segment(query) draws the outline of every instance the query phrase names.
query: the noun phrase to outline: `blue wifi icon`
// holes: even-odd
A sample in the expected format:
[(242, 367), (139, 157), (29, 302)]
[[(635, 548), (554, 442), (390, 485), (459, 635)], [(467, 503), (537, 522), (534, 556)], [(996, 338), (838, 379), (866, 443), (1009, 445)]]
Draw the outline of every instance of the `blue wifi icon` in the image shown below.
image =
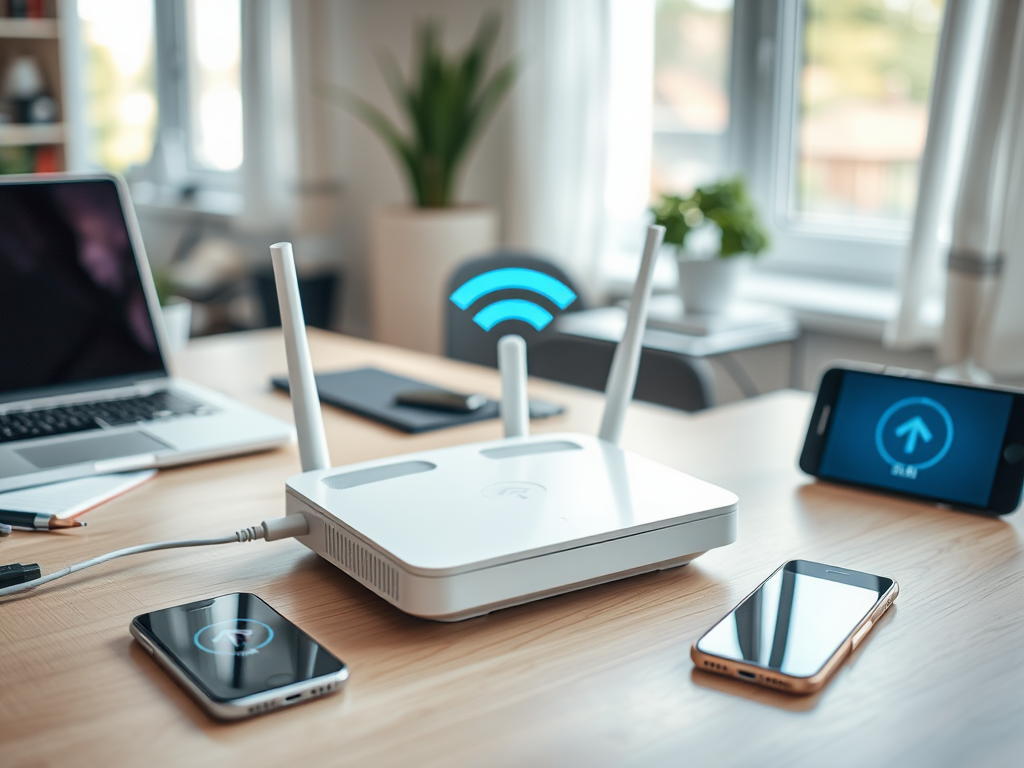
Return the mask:
[[(577, 298), (575, 293), (562, 282), (551, 276), (535, 270), (522, 268), (501, 268), (480, 274), (463, 283), (450, 297), (451, 301), (463, 311), (483, 297), (500, 290), (513, 289), (529, 290), (544, 297), (561, 309), (565, 309)], [(542, 306), (524, 299), (512, 298), (498, 301), (483, 307), (472, 319), (486, 331), (507, 320), (519, 320), (528, 323), (539, 331), (546, 327), (553, 319), (552, 314)]]

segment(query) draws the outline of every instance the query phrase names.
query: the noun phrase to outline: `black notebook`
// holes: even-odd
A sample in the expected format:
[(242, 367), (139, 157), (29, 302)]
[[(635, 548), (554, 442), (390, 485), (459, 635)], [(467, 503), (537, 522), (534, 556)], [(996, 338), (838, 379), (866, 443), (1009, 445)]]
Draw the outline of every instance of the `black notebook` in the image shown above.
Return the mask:
[[(455, 413), (397, 404), (394, 397), (401, 392), (419, 389), (443, 390), (442, 388), (373, 368), (365, 368), (316, 375), (319, 396), (322, 402), (333, 405), (409, 433), (419, 433), (494, 418), (499, 415), (498, 404), (492, 400), (472, 413)], [(276, 388), (289, 391), (287, 376), (278, 376), (271, 380)]]
[[(364, 368), (316, 375), (318, 393), (321, 401), (409, 433), (419, 433), (494, 418), (499, 415), (498, 402), (490, 401), (472, 413), (449, 412), (396, 403), (395, 399), (400, 392), (425, 389), (446, 391), (440, 387), (373, 368)], [(543, 419), (563, 413), (564, 407), (546, 401), (530, 399), (529, 404), (530, 418)], [(272, 377), (273, 386), (286, 392), (290, 389), (287, 376)]]

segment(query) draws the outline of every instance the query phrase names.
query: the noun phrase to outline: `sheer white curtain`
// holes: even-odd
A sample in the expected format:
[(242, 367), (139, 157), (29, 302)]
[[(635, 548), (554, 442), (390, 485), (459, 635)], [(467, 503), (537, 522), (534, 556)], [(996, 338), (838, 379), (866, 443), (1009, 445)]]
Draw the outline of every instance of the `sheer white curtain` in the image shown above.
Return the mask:
[(922, 157), (915, 218), (900, 280), (900, 303), (897, 315), (886, 329), (885, 342), (894, 349), (936, 345), (943, 319), (944, 262), (951, 234), (949, 225), (966, 152), (973, 104), (977, 87), (983, 40), (989, 12), (989, 0), (947, 0), (933, 82), (927, 137)]
[(958, 199), (948, 266), (945, 321), (938, 353), (950, 374), (962, 378), (984, 378), (986, 373), (1013, 376), (1024, 375), (1024, 218), (1021, 214), (1024, 201), (1024, 14), (1018, 0), (994, 0), (985, 42), (985, 59), (973, 117), (968, 155)]
[(929, 124), (929, 134), (922, 165), (920, 197), (903, 277), (900, 314), (888, 330), (887, 340), (895, 347), (924, 343), (937, 344), (937, 359), (945, 366), (940, 373), (955, 378), (986, 380), (990, 373), (1008, 376), (1024, 375), (1024, 217), (1020, 216), (1024, 199), (1024, 16), (1018, 0), (948, 0)]
[(242, 184), (245, 206), (239, 225), (253, 231), (296, 239), (296, 258), (303, 262), (337, 260), (336, 228), (339, 213), (340, 165), (337, 147), (339, 113), (335, 105), (314, 92), (315, 82), (331, 77), (341, 67), (335, 33), (344, 19), (342, 5), (331, 0), (249, 0), (242, 4), (242, 81), (244, 120), (244, 158)]
[(242, 171), (242, 184), (245, 204), (241, 222), (246, 227), (269, 230), (286, 227), (293, 219), (295, 212), (296, 163), (295, 116), (291, 3), (280, 0), (251, 0), (242, 4), (242, 76), (244, 161)]
[(516, 46), (522, 72), (512, 93), (513, 137), (505, 240), (508, 245), (554, 259), (575, 278), (590, 298), (600, 291), (599, 265), (608, 248), (614, 248), (624, 222), (643, 215), (648, 177), (650, 142), (651, 79), (653, 70), (653, 0), (520, 0), (516, 7)]

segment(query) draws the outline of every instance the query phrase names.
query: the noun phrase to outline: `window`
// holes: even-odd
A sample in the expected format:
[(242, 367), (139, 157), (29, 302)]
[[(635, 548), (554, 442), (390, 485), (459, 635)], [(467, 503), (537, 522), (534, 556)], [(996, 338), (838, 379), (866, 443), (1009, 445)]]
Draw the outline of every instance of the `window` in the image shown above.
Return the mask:
[(243, 160), (241, 75), (241, 0), (78, 0), (78, 14), (85, 58), (86, 126), (87, 157), (91, 165), (119, 172), (148, 163), (159, 135), (163, 151), (161, 167), (149, 170), (172, 178), (151, 178), (157, 182), (218, 187), (233, 186)]
[(86, 154), (90, 164), (123, 173), (130, 165), (148, 162), (152, 151), (158, 121), (155, 75), (155, 56), (153, 4), (144, 0), (79, 0), (78, 7), (85, 65), (84, 84), (85, 90)]
[(689, 189), (720, 174), (726, 165), (727, 137), (730, 114), (730, 62), (732, 42), (733, 0), (660, 0), (656, 7), (653, 127), (654, 133), (651, 182), (652, 194)]
[(837, 217), (909, 223), (913, 216), (919, 167), (927, 129), (928, 104), (942, 12), (941, 0), (804, 0), (802, 26), (803, 59), (800, 70), (798, 120), (792, 172), (794, 181), (790, 215), (800, 217)]
[(745, 176), (772, 233), (772, 253), (763, 263), (764, 268), (881, 285), (893, 285), (909, 235), (916, 200), (919, 165), (926, 132), (929, 100), (944, 3), (940, 0), (656, 0), (654, 134), (651, 192), (685, 191), (702, 182), (737, 173)]
[(242, 163), (242, 104), (240, 74), (241, 52), (241, 23), (240, 0), (187, 0), (187, 48), (188, 112), (190, 124), (190, 162), (203, 170), (236, 171)]

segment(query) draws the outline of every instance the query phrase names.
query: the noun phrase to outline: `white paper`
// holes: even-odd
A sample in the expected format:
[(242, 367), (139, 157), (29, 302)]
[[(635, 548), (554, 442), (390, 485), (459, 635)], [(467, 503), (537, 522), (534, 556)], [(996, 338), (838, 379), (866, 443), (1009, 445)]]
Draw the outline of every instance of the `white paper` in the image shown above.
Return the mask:
[(57, 483), (0, 493), (0, 510), (53, 514), (60, 518), (68, 518), (80, 514), (136, 487), (155, 475), (157, 470), (149, 469), (140, 471), (88, 477)]

